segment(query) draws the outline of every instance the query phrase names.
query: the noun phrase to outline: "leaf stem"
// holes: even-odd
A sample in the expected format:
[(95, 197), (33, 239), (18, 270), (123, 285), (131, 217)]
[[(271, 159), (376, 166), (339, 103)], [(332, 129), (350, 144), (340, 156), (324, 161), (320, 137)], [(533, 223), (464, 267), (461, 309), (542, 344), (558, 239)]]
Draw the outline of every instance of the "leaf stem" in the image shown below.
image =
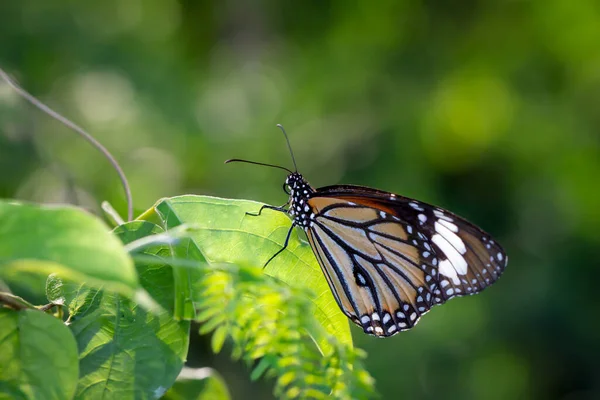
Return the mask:
[(9, 293), (4, 292), (0, 292), (0, 303), (3, 303), (12, 308), (16, 310), (33, 309), (38, 309), (34, 305), (28, 302), (22, 298)]
[(30, 94), (13, 81), (4, 70), (0, 67), (0, 77), (13, 89), (20, 95), (36, 107), (60, 122), (70, 128), (91, 144), (95, 148), (107, 159), (119, 176), (122, 185), (125, 193), (128, 210), (128, 221), (133, 220), (133, 203), (131, 191), (126, 177), (122, 169), (116, 160), (106, 148), (92, 136), (80, 127), (68, 119), (59, 114)]
[(58, 305), (60, 304), (51, 303), (41, 306), (38, 307), (39, 310), (45, 312), (51, 309), (56, 306), (60, 306)]

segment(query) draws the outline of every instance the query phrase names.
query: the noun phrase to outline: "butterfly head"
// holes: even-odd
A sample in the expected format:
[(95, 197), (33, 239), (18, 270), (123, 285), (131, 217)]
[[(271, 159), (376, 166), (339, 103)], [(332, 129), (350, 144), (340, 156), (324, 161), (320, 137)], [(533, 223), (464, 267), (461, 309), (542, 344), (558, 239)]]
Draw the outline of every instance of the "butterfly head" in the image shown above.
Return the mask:
[(292, 172), (286, 179), (284, 186), (284, 190), (290, 195), (288, 212), (294, 219), (295, 224), (305, 229), (306, 229), (310, 226), (311, 220), (314, 216), (312, 209), (308, 204), (308, 200), (315, 191), (303, 177), (302, 175), (296, 172)]

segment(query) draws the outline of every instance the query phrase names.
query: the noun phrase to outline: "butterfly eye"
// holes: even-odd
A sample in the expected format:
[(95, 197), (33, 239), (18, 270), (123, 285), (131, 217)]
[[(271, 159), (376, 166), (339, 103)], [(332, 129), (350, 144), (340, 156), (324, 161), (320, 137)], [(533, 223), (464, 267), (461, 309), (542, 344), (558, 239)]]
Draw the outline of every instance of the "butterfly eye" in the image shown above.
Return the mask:
[(289, 186), (286, 181), (283, 185), (283, 190), (286, 194), (290, 195)]

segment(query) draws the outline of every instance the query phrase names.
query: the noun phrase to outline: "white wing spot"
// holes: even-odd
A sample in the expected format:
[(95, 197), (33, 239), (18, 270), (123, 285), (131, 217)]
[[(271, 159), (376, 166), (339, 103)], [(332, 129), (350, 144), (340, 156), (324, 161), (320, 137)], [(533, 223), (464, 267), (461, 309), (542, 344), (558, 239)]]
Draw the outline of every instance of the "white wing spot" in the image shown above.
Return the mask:
[(452, 231), (446, 226), (438, 222), (435, 222), (434, 226), (437, 233), (456, 249), (460, 254), (465, 254), (466, 250), (464, 243), (461, 238)]
[[(458, 273), (462, 275), (467, 274), (468, 265), (465, 259), (450, 242), (441, 235), (437, 234), (432, 237), (432, 241), (440, 248), (447, 258), (448, 259), (440, 262), (440, 272), (442, 272), (442, 265), (446, 260), (444, 268), (447, 272), (443, 272), (445, 276), (452, 276)], [(464, 245), (458, 236), (455, 236), (463, 246), (464, 250)], [(456, 271), (450, 273), (449, 269)], [(455, 234), (449, 232), (453, 235)]]
[(427, 216), (424, 214), (420, 214), (419, 213), (418, 218), (422, 225), (423, 224), (427, 221)]
[(438, 209), (439, 210), (434, 210), (434, 215), (439, 218), (449, 222), (451, 222), (454, 220), (450, 217), (445, 215), (443, 211)]
[(416, 210), (420, 211), (424, 211), (424, 208), (420, 207), (416, 202), (411, 202), (410, 201), (409, 206)]
[[(439, 264), (439, 273), (451, 279), (455, 284), (459, 284), (460, 280), (459, 279), (456, 271), (452, 264), (449, 260), (442, 260)], [(442, 282), (442, 287), (445, 287), (444, 282), (449, 282), (446, 280)]]
[(446, 292), (447, 295), (450, 296), (454, 294), (454, 290), (453, 288), (449, 288)]
[(392, 316), (388, 313), (386, 313), (383, 318), (383, 323), (386, 324), (390, 321), (391, 317)]
[(503, 256), (502, 253), (498, 252), (497, 257), (498, 260), (501, 261), (503, 260)]
[(363, 275), (359, 272), (358, 273), (357, 271), (356, 276), (358, 279), (360, 284), (364, 286), (365, 284), (366, 286), (366, 281)]
[(454, 224), (443, 219), (439, 219), (438, 222), (453, 232), (458, 232), (458, 227)]

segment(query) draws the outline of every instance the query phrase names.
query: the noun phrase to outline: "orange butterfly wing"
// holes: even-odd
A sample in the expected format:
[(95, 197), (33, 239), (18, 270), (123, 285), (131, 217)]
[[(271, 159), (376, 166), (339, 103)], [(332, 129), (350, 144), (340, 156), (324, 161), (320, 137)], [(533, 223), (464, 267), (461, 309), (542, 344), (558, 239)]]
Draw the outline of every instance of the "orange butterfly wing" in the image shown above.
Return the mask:
[(502, 248), (484, 232), (464, 219), (439, 208), (403, 197), (372, 189), (354, 186), (332, 186), (317, 190), (307, 201), (313, 215), (307, 236), (335, 297), (342, 311), (367, 333), (379, 336), (390, 336), (400, 331), (410, 329), (432, 306), (440, 304), (453, 297), (477, 293), (497, 280), (507, 263), (507, 258)]

